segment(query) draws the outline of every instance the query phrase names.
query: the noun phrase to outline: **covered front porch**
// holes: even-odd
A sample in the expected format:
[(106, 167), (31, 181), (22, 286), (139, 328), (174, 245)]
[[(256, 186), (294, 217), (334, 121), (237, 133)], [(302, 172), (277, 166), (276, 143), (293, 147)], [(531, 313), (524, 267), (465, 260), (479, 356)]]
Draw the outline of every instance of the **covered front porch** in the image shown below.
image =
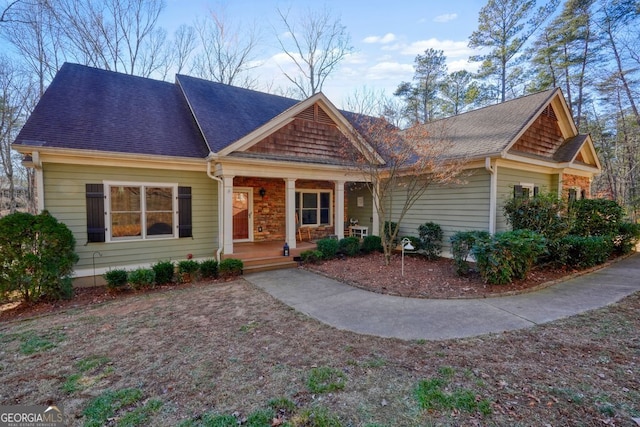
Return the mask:
[[(364, 183), (345, 179), (327, 179), (332, 174), (315, 172), (317, 179), (310, 179), (308, 172), (297, 177), (246, 176), (234, 176), (224, 173), (219, 176), (221, 195), (220, 203), (222, 216), (220, 221), (222, 250), (222, 258), (256, 259), (268, 257), (282, 257), (283, 245), (287, 242), (291, 257), (299, 255), (301, 251), (315, 248), (315, 241), (328, 237), (340, 239), (349, 234), (349, 226), (355, 223), (361, 228), (366, 228), (369, 234), (377, 234), (378, 219), (371, 193)], [(270, 171), (265, 169), (262, 174)]]

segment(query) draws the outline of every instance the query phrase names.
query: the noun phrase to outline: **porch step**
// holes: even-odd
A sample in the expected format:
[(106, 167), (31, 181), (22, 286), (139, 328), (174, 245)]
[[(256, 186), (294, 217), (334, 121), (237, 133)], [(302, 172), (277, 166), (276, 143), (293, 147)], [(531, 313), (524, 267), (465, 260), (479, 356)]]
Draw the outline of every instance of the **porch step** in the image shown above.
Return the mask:
[(260, 260), (249, 260), (246, 262), (244, 264), (243, 274), (248, 274), (258, 272), (274, 270), (280, 269), (295, 268), (298, 266), (298, 262), (292, 260), (288, 260), (284, 256), (279, 259), (272, 258)]

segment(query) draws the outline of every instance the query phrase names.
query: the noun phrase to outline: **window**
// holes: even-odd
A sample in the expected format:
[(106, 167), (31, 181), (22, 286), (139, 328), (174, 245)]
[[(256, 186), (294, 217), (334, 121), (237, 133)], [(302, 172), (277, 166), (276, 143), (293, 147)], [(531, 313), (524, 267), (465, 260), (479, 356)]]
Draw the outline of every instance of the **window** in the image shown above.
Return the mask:
[(300, 225), (308, 226), (331, 225), (331, 191), (310, 190), (305, 191), (296, 192), (296, 213), (298, 218), (300, 218)]
[(119, 240), (129, 240), (176, 237), (177, 186), (170, 184), (153, 184), (107, 183), (107, 235), (112, 241)]
[(522, 183), (514, 186), (514, 198), (530, 198), (538, 195), (538, 187), (531, 183)]

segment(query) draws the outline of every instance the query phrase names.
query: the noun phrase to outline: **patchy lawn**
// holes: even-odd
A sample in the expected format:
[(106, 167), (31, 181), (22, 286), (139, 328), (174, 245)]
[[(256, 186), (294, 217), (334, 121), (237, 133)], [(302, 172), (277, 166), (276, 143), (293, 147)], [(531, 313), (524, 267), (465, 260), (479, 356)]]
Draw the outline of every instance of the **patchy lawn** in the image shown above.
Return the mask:
[(93, 298), (84, 305), (77, 301), (52, 312), (0, 322), (0, 404), (60, 404), (72, 420), (72, 425), (226, 426), (241, 420), (243, 425), (356, 426), (476, 425), (522, 426), (601, 425), (634, 426), (640, 411), (640, 293), (612, 306), (530, 329), (467, 339), (428, 342), (377, 338), (336, 330), (290, 309), (241, 279), (233, 281), (178, 288), (108, 300)]

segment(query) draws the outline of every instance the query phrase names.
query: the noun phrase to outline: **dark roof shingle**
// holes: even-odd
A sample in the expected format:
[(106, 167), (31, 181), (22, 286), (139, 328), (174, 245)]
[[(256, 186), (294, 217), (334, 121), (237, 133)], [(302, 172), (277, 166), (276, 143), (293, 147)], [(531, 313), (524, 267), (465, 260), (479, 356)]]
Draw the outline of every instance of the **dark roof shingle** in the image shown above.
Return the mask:
[(213, 152), (218, 152), (271, 120), (301, 101), (297, 100), (214, 82), (183, 75), (176, 75), (177, 84), (182, 88), (207, 142)]
[(31, 141), (40, 141), (46, 147), (95, 150), (113, 152), (200, 158), (206, 157), (209, 151), (178, 87), (170, 83), (92, 68), (75, 64), (65, 63), (59, 71), (16, 139), (15, 144), (27, 144)]

